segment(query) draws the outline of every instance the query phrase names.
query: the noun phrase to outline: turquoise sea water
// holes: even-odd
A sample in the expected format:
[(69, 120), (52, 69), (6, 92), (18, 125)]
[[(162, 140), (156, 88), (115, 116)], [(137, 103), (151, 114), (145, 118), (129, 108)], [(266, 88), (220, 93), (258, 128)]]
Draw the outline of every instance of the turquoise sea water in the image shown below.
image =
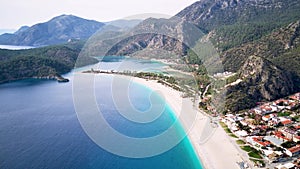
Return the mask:
[[(106, 151), (93, 142), (82, 129), (76, 115), (74, 108), (72, 94), (72, 73), (65, 76), (71, 79), (71, 83), (57, 83), (56, 81), (38, 80), (26, 80), (0, 85), (0, 169), (29, 168), (45, 168), (54, 169), (58, 168), (83, 169), (198, 169), (202, 168), (189, 140), (185, 139), (172, 149), (160, 155), (148, 158), (137, 159), (121, 157)], [(114, 106), (111, 91), (112, 76), (98, 76), (95, 80), (95, 95), (100, 109), (107, 122), (116, 130), (126, 135), (133, 137), (141, 138), (154, 136), (166, 130), (174, 122), (175, 118), (170, 107), (166, 106), (165, 110), (159, 118), (150, 124), (140, 124), (129, 121), (120, 115)], [(128, 95), (134, 107), (140, 110), (147, 110), (150, 106), (148, 95), (153, 92), (149, 88), (136, 84), (131, 84)], [(162, 65), (135, 61), (127, 61), (122, 63), (125, 69), (128, 64), (130, 69), (138, 69), (147, 67), (155, 71), (161, 68)], [(117, 67), (121, 63), (108, 63), (103, 63), (107, 69)], [(178, 125), (178, 134), (183, 134), (183, 129)]]

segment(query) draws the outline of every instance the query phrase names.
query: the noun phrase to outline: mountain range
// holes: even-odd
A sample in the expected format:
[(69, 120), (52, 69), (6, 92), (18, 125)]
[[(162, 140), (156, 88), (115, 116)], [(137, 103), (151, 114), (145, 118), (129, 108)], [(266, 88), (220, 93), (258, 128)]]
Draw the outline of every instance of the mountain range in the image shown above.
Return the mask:
[(85, 40), (92, 36), (95, 32), (100, 31), (103, 26), (108, 25), (112, 26), (116, 29), (122, 29), (124, 30), (132, 28), (140, 22), (140, 20), (119, 20), (113, 21), (106, 23), (99, 22), (97, 21), (84, 19), (76, 16), (70, 15), (61, 15), (56, 17), (55, 17), (48, 21), (43, 23), (39, 23), (32, 26), (23, 26), (18, 30), (14, 33), (8, 33), (0, 35), (0, 44), (5, 45), (30, 46), (34, 46), (38, 47), (43, 46), (59, 44), (65, 43), (69, 40), (75, 39), (78, 40)]
[(0, 44), (7, 45), (11, 45), (34, 46), (41, 46), (57, 44), (66, 42), (70, 39), (86, 39), (101, 28), (104, 24), (96, 21), (83, 19), (72, 15), (62, 15), (57, 17), (56, 17), (47, 22), (34, 25), (30, 27), (26, 26), (21, 27), (20, 29), (13, 34), (4, 34), (0, 36)]
[[(133, 55), (137, 52), (147, 49), (158, 49), (173, 52), (183, 58), (189, 54), (191, 49), (189, 48), (195, 39), (201, 38), (209, 41), (217, 52), (224, 71), (234, 72), (234, 76), (227, 80), (226, 91), (227, 89), (225, 110), (236, 112), (253, 107), (257, 102), (273, 100), (277, 98), (284, 97), (294, 92), (300, 91), (300, 41), (300, 0), (201, 0), (182, 10), (175, 17), (168, 19), (158, 19), (150, 18), (143, 21), (131, 21), (134, 24), (118, 22), (104, 23), (88, 20), (83, 20), (74, 16), (64, 15), (54, 18), (48, 22), (28, 27), (23, 27), (13, 34), (5, 34), (0, 36), (0, 44), (41, 46), (66, 42), (70, 39), (86, 39), (95, 34), (87, 43), (92, 44), (91, 49), (99, 47), (109, 47), (101, 54), (112, 55)], [(184, 35), (183, 28), (188, 30), (196, 28), (202, 32), (195, 37), (191, 35)], [(66, 48), (70, 51), (81, 51), (77, 49), (73, 50), (75, 46), (79, 48), (84, 45), (73, 45), (73, 47), (63, 45), (54, 49)], [(1, 57), (0, 70), (5, 70), (1, 66), (7, 65), (11, 58), (7, 57)], [(89, 50), (91, 56), (97, 56), (97, 51)], [(114, 40), (110, 37), (119, 37), (126, 32), (124, 37)], [(19, 53), (14, 62), (23, 55)], [(164, 33), (155, 33), (158, 29)], [(62, 58), (51, 58), (58, 61)], [(172, 34), (180, 39), (172, 38)], [(198, 63), (205, 64), (205, 60)], [(58, 71), (52, 70), (59, 73), (66, 71)], [(98, 37), (104, 41), (98, 41)], [(5, 75), (11, 74), (7, 71)], [(188, 45), (183, 43), (188, 41)], [(7, 77), (3, 77), (4, 82)], [(213, 61), (215, 59), (207, 58)]]
[[(294, 92), (299, 91), (300, 81), (300, 72), (298, 68), (300, 64), (300, 47), (299, 43), (300, 33), (299, 21), (300, 17), (300, 0), (201, 0), (184, 9), (168, 21), (159, 19), (146, 19), (135, 28), (140, 29), (152, 30), (156, 27), (163, 27), (160, 22), (171, 23), (173, 18), (179, 18), (196, 26), (205, 34), (205, 38), (210, 41), (218, 52), (224, 71), (228, 71), (236, 73), (233, 79), (240, 83), (233, 83), (227, 86), (226, 103), (226, 111), (238, 111), (253, 107), (257, 102), (274, 100), (274, 99), (286, 96)], [(142, 34), (130, 38), (117, 44), (110, 52), (109, 55), (120, 55), (124, 54), (129, 55), (137, 51), (144, 50), (147, 48), (168, 50), (172, 51), (183, 56), (187, 54), (188, 48), (184, 48), (171, 38), (167, 38), (159, 34)], [(169, 24), (163, 24), (169, 32), (178, 33), (178, 28), (182, 28), (183, 22), (179, 22), (175, 25), (167, 27), (165, 26)], [(249, 69), (253, 70), (252, 76), (244, 76), (249, 73)]]

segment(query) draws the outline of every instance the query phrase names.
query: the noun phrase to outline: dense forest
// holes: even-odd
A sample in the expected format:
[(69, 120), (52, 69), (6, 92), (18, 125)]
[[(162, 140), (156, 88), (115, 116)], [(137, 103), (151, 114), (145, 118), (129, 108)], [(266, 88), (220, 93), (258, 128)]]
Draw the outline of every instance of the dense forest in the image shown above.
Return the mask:
[[(75, 64), (84, 42), (78, 41), (70, 43), (61, 45), (50, 46), (39, 48), (23, 50), (12, 50), (0, 49), (0, 83), (22, 79), (29, 78), (53, 78), (62, 74), (66, 73), (70, 71), (75, 67)], [(95, 59), (86, 57), (83, 62), (76, 66), (83, 66), (89, 64), (95, 63), (98, 61)]]

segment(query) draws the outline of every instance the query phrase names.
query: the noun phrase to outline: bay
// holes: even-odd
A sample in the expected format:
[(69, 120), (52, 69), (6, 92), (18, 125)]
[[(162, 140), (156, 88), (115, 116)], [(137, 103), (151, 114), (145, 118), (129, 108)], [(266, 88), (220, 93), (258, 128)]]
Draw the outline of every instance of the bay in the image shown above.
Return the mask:
[[(92, 141), (83, 130), (77, 118), (73, 103), (72, 92), (72, 84), (73, 72), (64, 76), (68, 78), (72, 81), (68, 83), (57, 83), (56, 81), (29, 79), (0, 85), (0, 169), (48, 168), (51, 169), (59, 168), (82, 169), (188, 169), (197, 169), (202, 168), (200, 163), (193, 149), (191, 144), (187, 138), (172, 149), (160, 155), (148, 158), (137, 159), (121, 157), (106, 151)], [(151, 124), (147, 125), (142, 125), (130, 122), (119, 115), (115, 107), (114, 107), (110, 88), (112, 80), (112, 76), (100, 76), (95, 81), (95, 94), (101, 111), (109, 124), (115, 129), (122, 133), (134, 137), (148, 137), (156, 135), (166, 130), (173, 122), (172, 110), (168, 108), (161, 117)], [(116, 62), (103, 62), (99, 64), (75, 70), (75, 72), (94, 67), (99, 67), (102, 69), (136, 70), (159, 71), (163, 71), (164, 65), (156, 62), (150, 62), (138, 60), (124, 60)], [(134, 83), (131, 87), (129, 94), (131, 101), (138, 109), (147, 109), (150, 105), (148, 98), (151, 89), (145, 87)]]

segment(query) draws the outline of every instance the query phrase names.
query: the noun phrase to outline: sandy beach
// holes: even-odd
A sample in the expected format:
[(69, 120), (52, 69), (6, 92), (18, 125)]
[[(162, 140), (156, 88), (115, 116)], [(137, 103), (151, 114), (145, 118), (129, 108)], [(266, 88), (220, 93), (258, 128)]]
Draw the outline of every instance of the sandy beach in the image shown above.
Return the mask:
[[(167, 102), (172, 108), (176, 114), (188, 135), (189, 138), (192, 143), (196, 153), (201, 160), (202, 165), (207, 169), (232, 169), (239, 168), (236, 162), (240, 162), (243, 160), (247, 160), (247, 156), (243, 153), (223, 129), (223, 128), (216, 124), (212, 124), (210, 118), (206, 116), (198, 110), (197, 106), (193, 106), (193, 103), (190, 98), (182, 98), (180, 92), (151, 80), (147, 80), (139, 78), (135, 78), (131, 77), (130, 79), (134, 82), (144, 85), (161, 94), (165, 98)], [(180, 113), (187, 113), (190, 115), (182, 117)]]

